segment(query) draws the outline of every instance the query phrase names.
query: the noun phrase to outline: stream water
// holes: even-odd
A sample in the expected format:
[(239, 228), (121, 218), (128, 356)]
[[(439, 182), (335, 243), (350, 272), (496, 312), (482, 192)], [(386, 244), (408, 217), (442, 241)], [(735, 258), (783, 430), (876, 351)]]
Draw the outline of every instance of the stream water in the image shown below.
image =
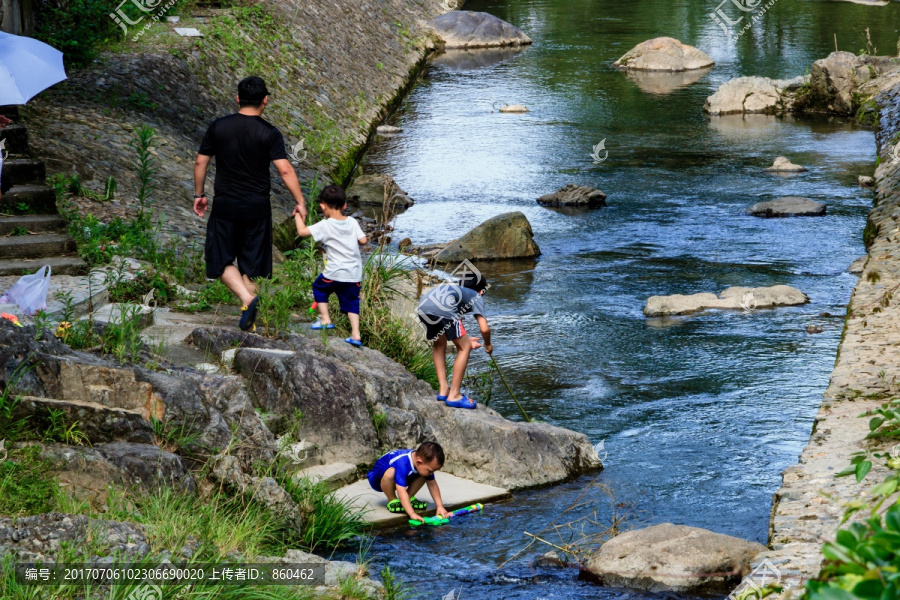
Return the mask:
[[(861, 235), (872, 192), (856, 186), (856, 175), (874, 172), (874, 135), (845, 118), (707, 117), (702, 110), (704, 99), (726, 80), (743, 74), (793, 78), (837, 46), (855, 53), (866, 47), (865, 27), (881, 54), (894, 53), (900, 31), (900, 2), (881, 8), (841, 2), (778, 0), (735, 42), (708, 15), (718, 7), (714, 0), (470, 0), (465, 9), (490, 12), (523, 28), (535, 41), (528, 50), (436, 57), (391, 121), (403, 134), (378, 140), (363, 161), (366, 172), (389, 172), (417, 203), (397, 219), (395, 241), (408, 236), (417, 244), (446, 242), (493, 215), (519, 209), (528, 216), (543, 254), (538, 260), (485, 266), (493, 287), (486, 297), (498, 360), (524, 407), (537, 419), (583, 432), (608, 455), (599, 479), (632, 516), (629, 525), (668, 522), (697, 526), (765, 543), (772, 495), (804, 446), (833, 365), (846, 304), (856, 279), (845, 268), (864, 252)], [(578, 582), (576, 569), (533, 568), (532, 559), (549, 548), (537, 544), (517, 556), (529, 540), (523, 532), (539, 532), (578, 497), (592, 477), (521, 493), (443, 528), (382, 534), (371, 547), (375, 568), (388, 565), (423, 599), (442, 598), (455, 588), (462, 599), (530, 598), (642, 598), (643, 594)], [(718, 291), (732, 285), (761, 286), (783, 283), (800, 288), (812, 299), (808, 306), (751, 312), (713, 312), (666, 321), (645, 320), (641, 311), (648, 295)], [(695, 81), (647, 77), (631, 78), (610, 64), (637, 43), (662, 34), (706, 50), (718, 64)], [(535, 199), (570, 182), (595, 186), (609, 194), (607, 208), (569, 215), (537, 206)], [(741, 214), (752, 203), (785, 195), (807, 196), (829, 205), (825, 218), (760, 220)], [(760, 170), (780, 154), (811, 169), (799, 177), (779, 177)], [(496, 380), (491, 406), (515, 420), (519, 412)], [(522, 115), (492, 113), (492, 104), (523, 103), (532, 111)], [(606, 520), (611, 506), (598, 488), (585, 496)], [(609, 157), (596, 165), (589, 154), (602, 139)], [(721, 7), (733, 21), (742, 13), (731, 2)], [(822, 325), (822, 334), (807, 334), (809, 324)], [(485, 368), (482, 352), (471, 369)]]

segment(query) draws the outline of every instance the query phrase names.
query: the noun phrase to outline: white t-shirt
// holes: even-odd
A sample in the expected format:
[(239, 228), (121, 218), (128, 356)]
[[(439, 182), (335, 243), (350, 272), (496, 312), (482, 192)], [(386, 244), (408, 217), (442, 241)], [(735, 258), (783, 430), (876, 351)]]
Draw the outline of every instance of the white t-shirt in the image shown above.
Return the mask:
[(309, 226), (313, 239), (323, 245), (326, 251), (326, 258), (323, 276), (327, 279), (343, 282), (360, 282), (362, 278), (362, 265), (360, 249), (358, 241), (366, 236), (354, 218), (349, 217), (344, 220), (329, 218)]

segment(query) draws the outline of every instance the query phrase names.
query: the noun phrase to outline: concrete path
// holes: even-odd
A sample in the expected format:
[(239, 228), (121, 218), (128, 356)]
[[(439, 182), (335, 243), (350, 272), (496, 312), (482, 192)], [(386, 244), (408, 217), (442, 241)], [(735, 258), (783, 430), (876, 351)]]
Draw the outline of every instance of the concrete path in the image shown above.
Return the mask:
[[(467, 506), (479, 502), (485, 504), (489, 502), (507, 498), (511, 495), (506, 489), (478, 483), (439, 471), (436, 476), (445, 506), (448, 510)], [(337, 497), (351, 500), (354, 507), (367, 511), (364, 519), (380, 528), (406, 524), (408, 517), (404, 514), (393, 514), (386, 509), (387, 499), (383, 493), (372, 490), (367, 480), (364, 479), (339, 489), (334, 493)], [(433, 500), (424, 486), (417, 495), (418, 499), (430, 502), (428, 510), (418, 512), (423, 516), (429, 516), (435, 513)], [(484, 510), (491, 510), (487, 506)]]

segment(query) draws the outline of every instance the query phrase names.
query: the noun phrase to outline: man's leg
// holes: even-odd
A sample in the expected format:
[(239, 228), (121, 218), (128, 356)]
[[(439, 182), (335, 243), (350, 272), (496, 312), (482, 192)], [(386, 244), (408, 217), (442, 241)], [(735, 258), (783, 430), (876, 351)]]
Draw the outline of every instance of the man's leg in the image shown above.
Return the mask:
[(258, 287), (255, 282), (245, 275), (243, 275), (242, 278), (244, 284), (251, 294), (256, 295), (258, 294)]
[(439, 383), (439, 395), (446, 396), (450, 387), (447, 379), (446, 362), (446, 352), (447, 340), (445, 334), (441, 334), (434, 342), (432, 347), (433, 353), (433, 359), (437, 376)]
[(453, 367), (452, 382), (448, 394), (448, 401), (457, 401), (462, 398), (461, 387), (468, 361), (472, 348), (471, 338), (467, 335), (453, 340), (458, 350)]
[(244, 282), (245, 278), (234, 265), (228, 265), (225, 269), (220, 279), (226, 287), (238, 296), (243, 306), (249, 305), (256, 295), (255, 290), (251, 291)]
[(381, 488), (383, 492), (387, 496), (388, 502), (397, 499), (396, 493), (395, 468), (391, 467), (386, 471), (381, 480)]

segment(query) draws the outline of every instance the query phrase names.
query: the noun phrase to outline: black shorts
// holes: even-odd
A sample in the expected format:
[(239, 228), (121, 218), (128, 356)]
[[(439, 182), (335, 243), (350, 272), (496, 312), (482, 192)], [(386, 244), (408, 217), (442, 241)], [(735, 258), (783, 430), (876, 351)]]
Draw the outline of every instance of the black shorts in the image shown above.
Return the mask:
[(444, 318), (420, 314), (419, 319), (425, 329), (427, 341), (432, 342), (436, 341), (442, 334), (446, 335), (447, 340), (451, 341), (466, 336), (467, 334), (461, 319), (456, 319)]
[(206, 276), (210, 279), (217, 279), (222, 275), (226, 267), (232, 264), (236, 258), (240, 273), (250, 278), (269, 278), (272, 273), (272, 222), (271, 215), (258, 219), (223, 219), (211, 214), (208, 222), (205, 247)]

